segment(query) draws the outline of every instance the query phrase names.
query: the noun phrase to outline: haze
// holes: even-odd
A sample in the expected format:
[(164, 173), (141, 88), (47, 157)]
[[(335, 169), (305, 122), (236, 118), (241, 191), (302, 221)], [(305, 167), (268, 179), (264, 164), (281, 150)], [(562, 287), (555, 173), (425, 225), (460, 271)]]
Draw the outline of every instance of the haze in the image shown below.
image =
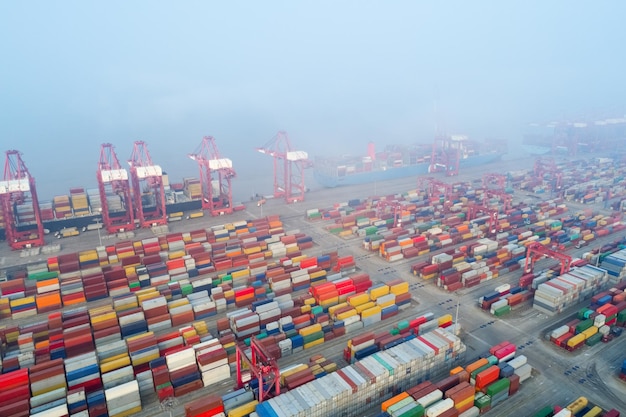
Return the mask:
[(240, 177), (233, 184), (236, 199), (246, 199), (252, 192), (271, 193), (271, 159), (255, 152), (281, 130), (286, 130), (296, 148), (314, 154), (363, 153), (369, 140), (381, 147), (389, 143), (430, 142), (436, 130), (467, 134), (478, 140), (489, 136), (518, 142), (529, 123), (560, 119), (622, 117), (625, 109), (624, 2), (529, 1), (519, 2), (318, 1), (162, 2), (13, 1), (0, 3), (0, 150), (19, 149), (37, 182), (41, 201), (69, 192), (70, 186), (96, 187), (95, 174), (101, 142), (113, 142), (120, 159), (126, 163), (135, 140), (146, 140), (153, 160), (171, 174), (171, 181), (198, 175), (196, 166), (186, 155), (195, 150), (204, 135), (215, 136), (222, 155), (231, 158)]

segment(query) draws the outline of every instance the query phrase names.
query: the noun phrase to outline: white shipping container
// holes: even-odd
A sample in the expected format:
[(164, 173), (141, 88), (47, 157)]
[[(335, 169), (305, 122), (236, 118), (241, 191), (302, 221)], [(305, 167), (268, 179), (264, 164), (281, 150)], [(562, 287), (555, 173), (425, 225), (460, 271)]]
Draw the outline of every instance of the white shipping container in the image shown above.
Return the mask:
[(430, 407), (426, 411), (426, 417), (436, 417), (440, 415), (446, 411), (454, 407), (454, 401), (450, 398), (448, 398), (438, 402)]
[(443, 395), (442, 391), (438, 389), (434, 391), (418, 399), (417, 398), (417, 402), (425, 408), (429, 407), (430, 406), (438, 401), (442, 399)]
[(41, 412), (39, 413), (29, 415), (32, 417), (63, 417), (69, 415), (69, 410), (68, 412), (67, 404), (64, 404), (57, 406)]

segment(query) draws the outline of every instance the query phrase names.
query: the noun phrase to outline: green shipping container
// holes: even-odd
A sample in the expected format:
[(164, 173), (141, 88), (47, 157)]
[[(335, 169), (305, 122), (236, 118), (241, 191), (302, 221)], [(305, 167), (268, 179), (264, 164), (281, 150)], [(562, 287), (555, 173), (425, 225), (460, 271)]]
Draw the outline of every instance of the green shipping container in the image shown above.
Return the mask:
[(626, 310), (623, 310), (617, 314), (617, 322), (622, 323), (626, 321)]
[(495, 311), (494, 309), (494, 314), (497, 318), (498, 317), (508, 314), (511, 310), (511, 306), (507, 305), (508, 306), (504, 306), (497, 308)]
[(603, 334), (597, 333), (588, 338), (585, 342), (587, 346), (592, 346), (596, 344), (601, 341), (602, 337), (602, 335)]
[(582, 308), (582, 309), (578, 311), (577, 317), (579, 320), (583, 320), (588, 318), (589, 317), (584, 315), (589, 311), (591, 311), (587, 308)]
[(323, 331), (319, 331), (305, 336), (303, 336), (303, 343), (306, 344), (319, 339), (323, 339), (324, 337), (324, 333)]
[(49, 272), (45, 271), (41, 272), (28, 274), (27, 278), (28, 280), (32, 280), (41, 281), (56, 278), (58, 277), (58, 272), (54, 271)]
[(491, 363), (488, 363), (477, 369), (473, 371), (470, 375), (471, 379), (475, 379), (478, 374), (483, 371), (487, 369), (493, 365), (495, 365)]
[(486, 358), (489, 364), (489, 365), (494, 366), (492, 365), (497, 365), (499, 361), (497, 357), (493, 355), (490, 355), (490, 356)]
[(475, 397), (474, 404), (477, 408), (482, 409), (491, 405), (491, 397), (487, 395), (481, 393), (477, 393)]
[(552, 407), (548, 406), (541, 408), (537, 413), (535, 413), (533, 417), (550, 417), (554, 415), (554, 412)]
[(414, 404), (414, 405), (411, 409), (409, 405), (407, 410), (400, 410), (402, 414), (395, 414), (399, 417), (422, 417), (424, 416), (425, 410), (420, 404)]
[(193, 286), (190, 284), (184, 284), (182, 285), (181, 286), (181, 291), (184, 296), (188, 295), (192, 293), (193, 293)]
[(486, 391), (487, 395), (491, 396), (492, 397), (499, 393), (503, 391), (508, 391), (510, 385), (510, 381), (508, 378), (504, 378), (494, 382), (488, 386)]
[(592, 326), (593, 324), (593, 320), (589, 319), (585, 319), (587, 320), (582, 321), (576, 325), (575, 330), (576, 330), (576, 334), (578, 334), (586, 330)]

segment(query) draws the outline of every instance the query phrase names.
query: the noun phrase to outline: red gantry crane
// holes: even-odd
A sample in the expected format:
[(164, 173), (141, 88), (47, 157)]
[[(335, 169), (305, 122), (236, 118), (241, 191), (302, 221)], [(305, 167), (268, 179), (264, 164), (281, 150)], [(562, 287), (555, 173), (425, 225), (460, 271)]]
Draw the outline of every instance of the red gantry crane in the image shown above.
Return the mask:
[(274, 198), (284, 198), (287, 204), (304, 201), (304, 194), (306, 190), (304, 178), (304, 169), (312, 165), (306, 152), (302, 151), (294, 151), (292, 147), (287, 132), (281, 131), (263, 147), (256, 149), (260, 152), (274, 157)]
[(524, 273), (529, 273), (533, 271), (535, 262), (545, 257), (549, 257), (558, 261), (561, 265), (560, 272), (560, 276), (570, 271), (572, 260), (571, 256), (565, 254), (551, 249), (538, 242), (533, 242), (527, 246), (527, 250), (524, 269)]
[(14, 150), (8, 150), (6, 154), (4, 177), (0, 184), (0, 202), (5, 224), (6, 238), (12, 250), (18, 250), (26, 248), (44, 246), (44, 232), (34, 179), (30, 174), (21, 157), (21, 152)]
[(135, 216), (139, 221), (140, 227), (146, 228), (157, 225), (165, 225), (167, 221), (162, 168), (160, 166), (153, 164), (145, 142), (141, 141), (135, 141), (133, 151), (129, 160), (131, 179), (132, 183), (133, 205), (135, 212)]
[(458, 175), (461, 156), (465, 141), (467, 141), (467, 137), (462, 135), (452, 135), (448, 136), (442, 136), (436, 137), (434, 141), (429, 172), (433, 173), (438, 172), (445, 172), (446, 176), (454, 176)]
[[(246, 354), (240, 345), (236, 345), (236, 369), (237, 386), (239, 389), (245, 387), (251, 378), (256, 378), (259, 386), (258, 397), (258, 401), (262, 402), (273, 395), (280, 395), (280, 370), (276, 360), (255, 336), (250, 339), (250, 359)], [(244, 378), (244, 365), (250, 373), (249, 378)], [(272, 393), (272, 387), (275, 391)]]
[(193, 154), (189, 154), (189, 157), (197, 162), (199, 167), (202, 190), (202, 206), (203, 210), (208, 210), (212, 216), (216, 216), (233, 213), (233, 207), (231, 182), (236, 176), (231, 160), (220, 156), (215, 140), (212, 136), (205, 136), (199, 146)]
[(114, 150), (114, 146), (109, 143), (101, 144), (101, 151), (97, 174), (97, 178), (100, 195), (103, 225), (109, 233), (115, 233), (125, 231), (134, 230), (135, 228), (131, 189), (129, 181), (128, 171), (122, 167)]

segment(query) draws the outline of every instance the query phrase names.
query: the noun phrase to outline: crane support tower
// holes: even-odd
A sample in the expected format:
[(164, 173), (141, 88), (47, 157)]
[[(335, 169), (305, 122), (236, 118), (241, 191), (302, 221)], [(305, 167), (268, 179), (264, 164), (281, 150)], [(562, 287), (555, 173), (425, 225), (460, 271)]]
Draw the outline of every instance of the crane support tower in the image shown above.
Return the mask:
[(103, 224), (104, 228), (110, 233), (114, 233), (133, 230), (135, 229), (134, 216), (131, 191), (128, 172), (120, 163), (114, 150), (114, 146), (108, 142), (101, 145), (101, 151), (97, 174), (97, 178), (100, 196)]
[(500, 191), (504, 192), (506, 188), (507, 177), (503, 174), (495, 173), (485, 173), (482, 178), (483, 184), (483, 188), (495, 191)]
[(233, 213), (233, 207), (231, 182), (236, 176), (231, 160), (220, 156), (215, 140), (212, 136), (205, 136), (199, 146), (194, 153), (188, 155), (191, 159), (196, 161), (198, 164), (202, 189), (202, 206), (203, 210), (208, 210), (212, 216), (216, 216)]
[(488, 217), (488, 231), (490, 235), (494, 235), (500, 231), (498, 229), (499, 211), (497, 208), (491, 208), (484, 205), (471, 204), (468, 206), (467, 219), (469, 221), (476, 220), (481, 213)]
[(242, 346), (236, 345), (236, 369), (237, 386), (239, 389), (245, 387), (250, 379), (244, 377), (246, 370), (250, 372), (249, 378), (256, 378), (259, 384), (258, 401), (262, 402), (273, 395), (280, 395), (280, 370), (275, 359), (255, 336), (250, 339), (250, 357), (248, 357), (244, 351)]
[(529, 273), (533, 271), (535, 262), (545, 257), (548, 257), (557, 260), (560, 264), (560, 276), (570, 271), (572, 260), (571, 256), (555, 251), (538, 242), (534, 242), (527, 246), (527, 251), (524, 269), (524, 273)]
[(379, 219), (383, 219), (385, 215), (390, 214), (393, 216), (393, 220), (392, 227), (400, 227), (402, 223), (402, 210), (403, 206), (399, 201), (395, 200), (379, 199), (376, 204), (376, 217)]
[(304, 169), (312, 165), (306, 152), (293, 150), (287, 132), (281, 131), (263, 147), (256, 149), (262, 153), (271, 156), (274, 160), (274, 198), (283, 198), (287, 204), (304, 201), (304, 194), (306, 190), (304, 176)]
[(153, 164), (145, 142), (141, 141), (135, 141), (133, 151), (129, 160), (131, 179), (132, 183), (133, 205), (135, 212), (135, 216), (139, 221), (140, 227), (145, 228), (166, 224), (167, 220), (164, 191), (163, 174), (161, 167), (157, 165)]
[(5, 224), (6, 238), (13, 251), (32, 247), (39, 247), (44, 245), (44, 230), (36, 191), (35, 180), (30, 174), (21, 157), (21, 152), (14, 150), (8, 150), (6, 156), (3, 181), (0, 181), (0, 196), (1, 210)]
[(433, 173), (440, 172), (444, 172), (448, 176), (458, 176), (461, 154), (464, 147), (464, 142), (467, 141), (467, 137), (463, 135), (451, 135), (449, 136), (440, 136), (435, 138), (433, 145), (431, 160), (431, 163), (429, 167), (429, 172)]

